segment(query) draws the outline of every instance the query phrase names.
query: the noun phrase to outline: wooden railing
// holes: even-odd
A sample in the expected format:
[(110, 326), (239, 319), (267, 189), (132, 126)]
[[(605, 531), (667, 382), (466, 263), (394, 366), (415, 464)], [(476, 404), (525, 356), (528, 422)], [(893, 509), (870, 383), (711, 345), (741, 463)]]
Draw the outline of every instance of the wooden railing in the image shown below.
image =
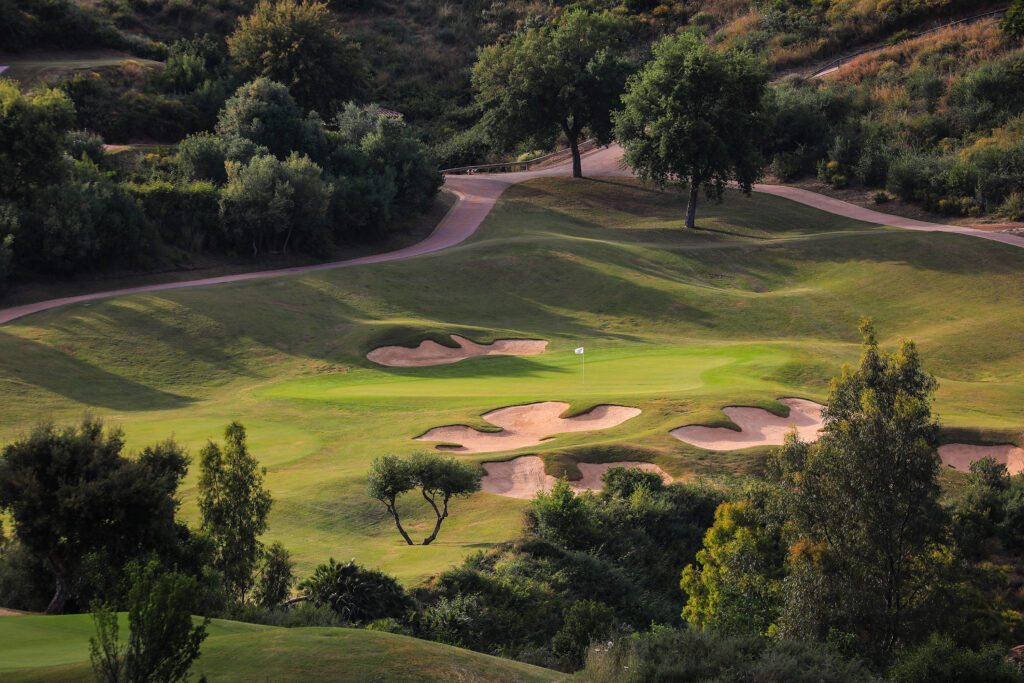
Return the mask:
[[(1009, 7), (1004, 8), (976, 15), (958, 20), (935, 28), (912, 34), (907, 39), (913, 39), (941, 31), (955, 26), (978, 21), (989, 18), (1003, 15), (1008, 11)], [(873, 47), (839, 58), (810, 74), (810, 78), (815, 78), (839, 68), (844, 64), (864, 55), (884, 50), (892, 46), (886, 45)]]
[[(476, 173), (485, 172), (500, 172), (529, 171), (530, 167), (553, 159), (560, 156), (571, 156), (571, 148), (566, 148), (527, 160), (506, 162), (491, 164), (459, 167), (440, 170), (444, 174)], [(596, 141), (592, 139), (580, 143), (578, 148), (581, 153), (594, 149), (597, 145)]]

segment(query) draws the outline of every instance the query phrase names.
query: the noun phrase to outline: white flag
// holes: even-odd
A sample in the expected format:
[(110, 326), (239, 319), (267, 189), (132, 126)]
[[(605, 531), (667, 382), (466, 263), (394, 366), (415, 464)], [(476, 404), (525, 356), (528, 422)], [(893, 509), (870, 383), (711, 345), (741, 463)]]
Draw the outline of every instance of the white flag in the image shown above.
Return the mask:
[(584, 354), (584, 347), (579, 347), (575, 349), (575, 354), (579, 355)]

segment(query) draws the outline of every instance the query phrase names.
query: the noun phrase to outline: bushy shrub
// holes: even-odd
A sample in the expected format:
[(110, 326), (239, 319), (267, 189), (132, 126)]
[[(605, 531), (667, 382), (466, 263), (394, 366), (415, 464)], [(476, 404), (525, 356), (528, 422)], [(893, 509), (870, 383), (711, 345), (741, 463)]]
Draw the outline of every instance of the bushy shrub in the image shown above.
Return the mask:
[(1016, 192), (1007, 197), (1007, 198), (1000, 208), (1000, 215), (1008, 219), (1015, 221), (1020, 221), (1024, 220), (1024, 193)]
[(17, 264), (30, 270), (66, 274), (116, 267), (140, 266), (153, 261), (158, 252), (158, 238), (140, 205), (125, 189), (103, 174), (90, 162), (80, 162), (70, 180), (41, 189), (34, 197), (32, 203), (23, 209), (15, 239), (18, 248), (15, 254)]
[(299, 592), (315, 606), (327, 606), (348, 623), (361, 623), (390, 617), (403, 618), (412, 606), (409, 596), (397, 581), (383, 572), (363, 568), (351, 561), (345, 564), (336, 563), (331, 557), (329, 563), (319, 565), (310, 578), (299, 584)]
[(323, 137), (322, 126), (318, 121), (307, 119), (285, 86), (266, 78), (258, 78), (239, 87), (221, 110), (216, 127), (217, 134), (224, 139), (242, 138), (269, 149), (271, 153), (280, 158), (286, 157), (294, 151), (303, 152), (317, 159), (322, 153)]
[(65, 148), (69, 156), (76, 161), (82, 159), (83, 155), (97, 165), (101, 164), (104, 158), (103, 137), (88, 131), (71, 131), (66, 135)]
[(192, 251), (222, 248), (225, 240), (219, 221), (219, 209), (220, 191), (210, 182), (205, 180), (172, 182), (164, 180), (154, 180), (140, 185), (131, 184), (125, 186), (141, 203), (146, 215), (159, 232), (164, 242)]
[(552, 649), (555, 654), (564, 658), (572, 669), (578, 669), (585, 661), (588, 646), (595, 640), (603, 639), (613, 632), (614, 624), (614, 609), (602, 603), (591, 600), (581, 600), (574, 603), (564, 612), (562, 628), (556, 633), (552, 640)]
[(620, 639), (610, 647), (590, 648), (585, 667), (577, 677), (581, 680), (599, 682), (639, 683), (649, 681), (689, 681), (695, 683), (711, 683), (721, 681), (785, 681), (789, 683), (869, 683), (877, 680), (861, 662), (847, 660), (825, 646), (796, 642), (771, 642), (764, 639), (718, 636), (708, 631), (685, 630), (657, 627), (648, 632), (634, 634)]
[(926, 643), (902, 656), (889, 674), (895, 683), (1024, 683), (1024, 673), (1008, 660), (1005, 651), (997, 647), (987, 648), (979, 652), (957, 647), (951, 639), (934, 634)]

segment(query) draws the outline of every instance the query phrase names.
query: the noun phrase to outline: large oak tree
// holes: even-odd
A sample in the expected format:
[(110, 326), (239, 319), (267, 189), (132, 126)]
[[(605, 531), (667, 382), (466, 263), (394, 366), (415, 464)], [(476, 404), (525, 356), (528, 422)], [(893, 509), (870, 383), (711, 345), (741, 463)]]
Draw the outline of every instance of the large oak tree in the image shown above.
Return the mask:
[(481, 50), (471, 78), (489, 135), (500, 145), (510, 147), (519, 143), (548, 144), (562, 131), (572, 150), (574, 177), (583, 177), (578, 144), (585, 129), (601, 143), (610, 142), (612, 130), (611, 112), (616, 106), (631, 69), (629, 62), (622, 58), (626, 31), (622, 22), (607, 14), (595, 14), (575, 9), (565, 13), (557, 23), (519, 34), (506, 44), (495, 44)]
[(51, 425), (40, 426), (27, 438), (6, 446), (0, 458), (0, 508), (10, 512), (18, 540), (27, 551), (50, 566), (57, 587), (46, 613), (61, 613), (74, 595), (73, 585), (86, 554), (101, 552), (125, 562), (155, 552), (160, 554), (172, 551), (177, 546), (180, 531), (174, 519), (178, 504), (176, 490), (187, 470), (188, 458), (172, 440), (145, 449), (136, 457), (123, 456), (124, 440), (120, 430), (104, 430), (100, 422), (87, 420), (79, 427), (59, 430)]
[(726, 183), (733, 180), (747, 194), (763, 171), (764, 163), (761, 147), (765, 129), (762, 104), (766, 91), (768, 77), (764, 67), (747, 53), (717, 50), (692, 33), (663, 38), (654, 48), (654, 59), (632, 79), (623, 98), (624, 109), (615, 116), (615, 136), (624, 148), (624, 160), (644, 179), (663, 187), (670, 183), (680, 183), (689, 189), (686, 228), (693, 228), (698, 194), (702, 187), (710, 198), (721, 200)]

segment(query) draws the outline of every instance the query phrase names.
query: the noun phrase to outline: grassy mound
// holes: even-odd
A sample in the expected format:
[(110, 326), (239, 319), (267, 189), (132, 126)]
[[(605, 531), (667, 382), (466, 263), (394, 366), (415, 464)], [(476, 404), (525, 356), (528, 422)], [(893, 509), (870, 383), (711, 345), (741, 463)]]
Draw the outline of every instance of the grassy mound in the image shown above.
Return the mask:
[[(365, 474), (373, 457), (425, 448), (411, 438), (441, 424), (483, 425), (480, 414), (503, 406), (545, 400), (568, 401), (574, 412), (602, 402), (636, 407), (644, 414), (613, 429), (559, 436), (537, 447), (498, 455), (499, 459), (534, 452), (569, 474), (599, 451), (611, 459), (650, 459), (676, 478), (741, 476), (758, 468), (767, 448), (713, 454), (675, 440), (668, 431), (685, 424), (723, 425), (722, 406), (753, 405), (784, 412), (778, 397), (826, 398), (828, 379), (858, 355), (857, 320), (871, 315), (887, 341), (912, 337), (941, 383), (936, 408), (946, 425), (979, 431), (1018, 428), (1024, 415), (1023, 249), (968, 237), (897, 230), (839, 218), (773, 197), (729, 195), (724, 205), (702, 205), (697, 231), (683, 231), (680, 197), (643, 188), (631, 181), (543, 179), (510, 189), (474, 237), (452, 249), (404, 261), (243, 283), (139, 295), (77, 305), (24, 318), (0, 328), (0, 439), (23, 435), (40, 417), (74, 421), (88, 410), (126, 428), (129, 445), (140, 446), (173, 435), (194, 452), (235, 418), (245, 423), (275, 499), (268, 541), (280, 540), (295, 553), (300, 575), (331, 556), (380, 567), (409, 582), (445, 568), (470, 553), (516, 535), (524, 502), (482, 493), (455, 505), (437, 542), (427, 548), (404, 546), (384, 509), (365, 495)], [(483, 342), (496, 338), (549, 339), (548, 352), (540, 356), (479, 358), (432, 368), (386, 368), (367, 361), (364, 354), (379, 344), (413, 342), (417, 328), (426, 336), (452, 331)], [(428, 534), (434, 515), (411, 495), (399, 510), (413, 537)], [(183, 490), (183, 516), (195, 522), (194, 471)], [(574, 347), (587, 346), (585, 384)], [(459, 457), (471, 462), (496, 459), (491, 455)]]
[[(554, 681), (563, 677), (558, 672), (431, 642), (394, 634), (354, 629), (326, 628), (305, 628), (287, 629), (216, 620), (211, 625), (199, 659), (193, 667), (193, 674), (212, 680), (364, 680)], [(30, 616), (0, 617), (0, 677), (10, 681), (82, 680), (92, 675), (88, 659), (88, 638), (95, 632), (90, 615), (69, 615), (56, 617)]]

